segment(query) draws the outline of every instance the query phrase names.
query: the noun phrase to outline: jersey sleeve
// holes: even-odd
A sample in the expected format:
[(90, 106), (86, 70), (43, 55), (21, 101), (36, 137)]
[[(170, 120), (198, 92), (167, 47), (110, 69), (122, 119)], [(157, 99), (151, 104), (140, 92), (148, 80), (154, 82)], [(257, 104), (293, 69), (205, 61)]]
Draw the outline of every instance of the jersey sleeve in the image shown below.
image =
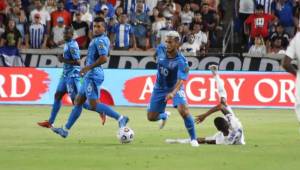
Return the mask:
[(295, 59), (296, 55), (296, 38), (298, 36), (295, 36), (295, 38), (292, 39), (288, 47), (287, 48), (286, 53), (285, 51), (285, 55), (292, 59)]
[(97, 51), (97, 52), (99, 55), (100, 56), (106, 56), (107, 58), (109, 51), (109, 44), (104, 41), (106, 40), (100, 39), (95, 42), (95, 43)]
[(156, 51), (156, 55), (157, 59), (159, 59), (163, 57), (164, 55), (162, 54), (164, 54), (166, 50), (166, 46), (163, 44), (161, 44), (157, 46)]
[(80, 58), (80, 51), (77, 43), (72, 43), (69, 47), (70, 53), (72, 57), (72, 59), (77, 60), (81, 59)]
[(185, 80), (188, 78), (189, 67), (188, 64), (187, 60), (180, 60), (180, 61), (178, 65), (178, 71), (177, 75), (178, 79)]

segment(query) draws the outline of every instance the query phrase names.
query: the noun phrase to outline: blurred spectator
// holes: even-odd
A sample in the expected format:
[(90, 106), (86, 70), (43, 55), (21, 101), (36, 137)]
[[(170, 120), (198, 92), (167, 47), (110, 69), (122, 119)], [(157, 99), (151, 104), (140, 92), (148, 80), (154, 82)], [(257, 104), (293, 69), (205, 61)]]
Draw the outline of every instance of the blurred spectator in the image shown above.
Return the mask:
[(131, 6), (131, 13), (135, 13), (137, 8), (136, 8), (138, 4), (142, 4), (143, 8), (143, 12), (149, 15), (150, 14), (150, 10), (149, 6), (145, 3), (145, 0), (136, 0), (136, 3), (133, 3)]
[(80, 6), (80, 10), (79, 10), (82, 14), (81, 18), (82, 20), (83, 21), (87, 23), (88, 23), (89, 27), (90, 26), (93, 20), (93, 17), (88, 8), (88, 5), (85, 3), (84, 3)]
[(72, 16), (73, 16), (73, 15), (76, 11), (80, 10), (80, 5), (82, 4), (78, 1), (80, 0), (70, 0), (72, 1), (67, 1), (65, 4), (65, 9), (69, 12), (70, 12)]
[(51, 26), (54, 27), (58, 25), (57, 20), (58, 17), (62, 17), (64, 20), (64, 25), (69, 26), (71, 25), (72, 19), (71, 13), (64, 9), (64, 4), (63, 0), (59, 0), (57, 4), (57, 10), (53, 11), (51, 14)]
[(293, 0), (275, 0), (272, 4), (272, 10), (274, 14), (278, 17), (279, 21), (283, 26), (285, 31), (290, 35), (288, 36), (294, 36), (295, 30), (294, 18), (293, 13), (293, 6), (294, 8)]
[(152, 12), (153, 10), (156, 6), (159, 0), (145, 0), (145, 3), (147, 7), (148, 5), (150, 12), (151, 12), (151, 16), (152, 14), (151, 10)]
[(51, 31), (50, 30), (50, 20), (51, 20), (49, 12), (44, 9), (41, 0), (34, 0), (34, 5), (35, 9), (33, 9), (30, 13), (30, 21), (32, 22), (34, 21), (34, 17), (37, 12), (41, 17), (41, 24), (46, 25), (47, 29), (47, 32)]
[(77, 42), (81, 50), (82, 49), (86, 49), (88, 45), (88, 41), (89, 27), (88, 23), (87, 23), (80, 18), (82, 18), (81, 15), (82, 15), (80, 11), (76, 11), (74, 16), (75, 20), (71, 24), (74, 30), (74, 35), (73, 37)]
[(115, 12), (113, 5), (110, 3), (106, 1), (108, 0), (99, 0), (99, 1), (94, 8), (94, 12), (96, 13), (102, 10), (102, 6), (105, 5), (106, 5), (108, 9), (108, 14), (106, 15), (110, 18), (112, 18), (114, 16)]
[(7, 26), (4, 33), (2, 34), (0, 43), (0, 47), (7, 46), (21, 48), (22, 37), (20, 32), (19, 31), (16, 27), (16, 24), (14, 19), (10, 18), (8, 22)]
[(284, 50), (285, 52), (282, 42), (282, 38), (278, 37), (274, 39), (275, 40), (271, 43), (271, 47), (268, 52), (269, 53), (276, 54), (280, 53), (278, 54), (281, 54), (283, 53), (284, 55)]
[(57, 3), (56, 2), (58, 1), (54, 0), (46, 0), (45, 8), (47, 12), (48, 10), (49, 15), (50, 14), (54, 11), (57, 10)]
[[(164, 0), (165, 3), (164, 4), (163, 16), (167, 18), (176, 18), (179, 14), (181, 11), (181, 6), (178, 4), (174, 2), (172, 1), (174, 0)], [(173, 17), (174, 16), (176, 17)]]
[(256, 36), (254, 42), (254, 43), (250, 48), (248, 53), (255, 55), (263, 56), (264, 55), (267, 53), (266, 47), (264, 43), (264, 39), (260, 36)]
[(58, 48), (63, 48), (64, 40), (63, 35), (62, 37), (65, 28), (64, 21), (65, 20), (61, 17), (58, 17), (57, 19), (57, 23), (58, 23), (56, 27), (55, 25), (52, 29), (50, 37), (49, 44), (51, 48), (55, 48), (60, 47)]
[(125, 12), (128, 16), (131, 12), (132, 6), (135, 5), (136, 1), (137, 0), (122, 0), (120, 6), (122, 6), (122, 7), (124, 11), (124, 14)]
[(255, 7), (255, 0), (238, 0), (234, 1), (236, 2), (235, 6), (236, 8), (236, 12), (235, 17), (238, 18), (238, 19), (235, 24), (237, 24), (236, 29), (238, 30), (235, 30), (239, 33), (242, 46), (246, 44), (247, 44), (247, 37), (245, 33), (244, 27), (244, 23), (247, 18), (252, 14), (254, 13)]
[(133, 48), (133, 49), (137, 49), (136, 42), (132, 26), (126, 22), (128, 22), (128, 19), (126, 14), (123, 14), (120, 19), (120, 22), (113, 27), (111, 37), (112, 44), (114, 44), (114, 49), (117, 50), (129, 50), (130, 46), (131, 43)]
[(185, 24), (178, 26), (180, 27), (181, 26), (182, 28), (182, 32), (180, 32), (181, 38), (181, 43), (184, 43), (188, 41), (188, 37), (191, 32), (192, 34), (191, 28), (190, 30), (191, 26), (188, 24)]
[(202, 4), (202, 0), (189, 0), (191, 7), (192, 11), (197, 12), (195, 11), (200, 11), (200, 5)]
[(137, 11), (131, 15), (131, 23), (133, 26), (134, 32), (135, 38), (136, 36), (137, 47), (146, 51), (148, 43), (147, 42), (148, 33), (150, 26), (151, 23), (150, 22), (149, 16), (145, 13), (143, 11), (143, 6), (142, 4), (138, 4), (137, 7)]
[(189, 34), (188, 37), (188, 41), (182, 44), (180, 48), (181, 51), (184, 52), (193, 53), (191, 54), (196, 55), (200, 50), (200, 48), (198, 44), (196, 43), (195, 42), (195, 36), (193, 34)]
[(159, 12), (157, 8), (154, 8), (153, 11), (153, 15), (151, 17), (151, 23), (152, 23), (150, 39), (151, 47), (154, 48), (156, 47), (157, 41), (157, 37), (159, 30), (165, 27), (166, 25), (166, 20), (163, 16), (161, 12)]
[(109, 9), (107, 5), (102, 5), (101, 8), (102, 13), (103, 11), (105, 22), (108, 23), (109, 22), (111, 18), (112, 18), (114, 17), (110, 17), (109, 14)]
[(171, 18), (167, 18), (165, 22), (165, 27), (162, 28), (158, 31), (157, 36), (157, 43), (156, 43), (157, 45), (161, 43), (165, 43), (167, 37), (166, 36), (170, 31), (174, 31), (175, 29), (172, 22)]
[(218, 17), (216, 12), (212, 10), (209, 9), (209, 5), (206, 3), (205, 2), (202, 6), (201, 12), (203, 21), (205, 22), (209, 33), (210, 46), (212, 47), (216, 47), (217, 43), (216, 30), (217, 32), (216, 28), (218, 24)]
[(272, 12), (272, 2), (275, 0), (255, 0), (256, 4), (257, 5), (255, 6), (260, 5), (264, 6), (264, 12), (267, 14), (271, 14)]
[(36, 13), (34, 16), (34, 20), (30, 25), (26, 34), (26, 47), (29, 48), (37, 49), (42, 48), (46, 48), (48, 37), (48, 35), (46, 31), (46, 26), (42, 24), (41, 23), (41, 17), (39, 13)]
[(289, 43), (290, 38), (288, 34), (285, 31), (283, 27), (279, 22), (276, 26), (275, 32), (272, 33), (269, 40), (270, 40), (271, 43), (274, 43), (276, 39), (279, 39), (277, 38), (281, 39), (281, 42), (284, 49), (286, 49)]
[(122, 15), (124, 12), (122, 6), (118, 6), (116, 9), (115, 14), (113, 18), (114, 19), (114, 23), (119, 23), (120, 20)]
[(186, 3), (183, 8), (183, 10), (180, 14), (181, 24), (191, 24), (194, 17), (194, 13), (192, 12), (190, 8), (190, 4), (188, 3)]
[(207, 49), (206, 47), (208, 43), (208, 37), (206, 33), (201, 30), (201, 25), (197, 23), (196, 22), (193, 26), (193, 33), (195, 37), (195, 44), (197, 44), (201, 50), (206, 51)]
[(9, 19), (9, 20), (4, 33), (1, 35), (0, 46), (0, 66), (23, 66), (23, 63), (21, 58), (19, 54), (19, 50), (17, 50), (21, 48), (21, 41), (22, 41), (20, 32), (18, 30), (16, 27), (15, 20), (11, 19)]
[(22, 7), (20, 2), (17, 6), (17, 4), (12, 4), (15, 6), (12, 6), (10, 11), (8, 15), (9, 15), (9, 17), (15, 21), (16, 27), (19, 31), (21, 33), (22, 39), (22, 44), (25, 44), (25, 29), (27, 22), (27, 20), (24, 10), (21, 9)]
[(258, 5), (254, 14), (251, 15), (246, 19), (245, 24), (245, 32), (248, 36), (249, 32), (248, 26), (250, 26), (250, 37), (253, 39), (258, 36), (262, 36), (263, 38), (267, 38), (269, 34), (270, 23), (276, 18), (273, 15), (267, 14), (264, 13), (264, 8), (262, 7), (264, 6)]

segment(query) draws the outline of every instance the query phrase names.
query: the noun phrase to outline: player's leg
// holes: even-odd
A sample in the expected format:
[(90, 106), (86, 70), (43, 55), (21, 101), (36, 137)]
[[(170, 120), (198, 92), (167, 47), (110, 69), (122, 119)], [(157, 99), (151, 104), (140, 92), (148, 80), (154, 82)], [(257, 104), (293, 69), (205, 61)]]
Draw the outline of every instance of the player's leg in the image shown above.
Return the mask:
[(119, 125), (119, 127), (123, 127), (126, 126), (126, 125), (129, 120), (129, 118), (120, 114), (107, 105), (99, 102), (98, 100), (100, 96), (100, 88), (103, 81), (94, 81), (90, 80), (88, 84), (86, 95), (89, 102), (89, 109), (95, 111), (100, 114), (104, 114), (118, 121)]
[(53, 102), (51, 111), (50, 116), (48, 120), (42, 122), (38, 122), (38, 125), (42, 127), (49, 128), (51, 128), (56, 118), (57, 114), (59, 111), (61, 107), (61, 101), (63, 97), (66, 93), (67, 91), (65, 78), (62, 77), (59, 82), (58, 86), (54, 96), (54, 102)]
[(184, 121), (185, 126), (187, 130), (191, 140), (190, 142), (192, 146), (197, 147), (198, 145), (195, 129), (193, 116), (190, 113), (187, 103), (184, 91), (185, 90), (181, 89), (176, 94), (173, 99), (173, 103), (175, 107), (177, 107), (178, 112), (179, 112), (182, 117)]
[(162, 120), (161, 124), (160, 125), (160, 129), (162, 129), (165, 125), (169, 115), (169, 113), (165, 111), (166, 104), (168, 104), (165, 101), (166, 92), (161, 92), (157, 90), (154, 89), (151, 96), (150, 102), (148, 106), (147, 115), (148, 120), (151, 121), (157, 121)]
[(227, 99), (227, 95), (226, 91), (224, 87), (224, 84), (221, 79), (217, 71), (218, 70), (218, 66), (216, 65), (210, 65), (209, 69), (211, 70), (214, 76), (215, 81), (216, 81), (218, 93), (220, 97), (225, 97), (223, 98)]

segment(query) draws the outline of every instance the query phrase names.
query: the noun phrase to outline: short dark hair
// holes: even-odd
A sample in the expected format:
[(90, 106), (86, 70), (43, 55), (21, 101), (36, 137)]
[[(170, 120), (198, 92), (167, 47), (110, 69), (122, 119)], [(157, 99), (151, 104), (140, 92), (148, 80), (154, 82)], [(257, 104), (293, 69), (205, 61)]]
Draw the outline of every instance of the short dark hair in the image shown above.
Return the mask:
[(93, 21), (94, 22), (105, 22), (105, 20), (104, 19), (100, 17), (96, 17)]
[(64, 34), (69, 33), (74, 34), (74, 30), (72, 26), (66, 26), (64, 30)]
[(214, 120), (214, 123), (216, 127), (219, 131), (222, 131), (227, 129), (227, 122), (224, 118), (220, 117), (216, 117)]
[(264, 6), (259, 4), (259, 5), (256, 6), (256, 10), (264, 10)]

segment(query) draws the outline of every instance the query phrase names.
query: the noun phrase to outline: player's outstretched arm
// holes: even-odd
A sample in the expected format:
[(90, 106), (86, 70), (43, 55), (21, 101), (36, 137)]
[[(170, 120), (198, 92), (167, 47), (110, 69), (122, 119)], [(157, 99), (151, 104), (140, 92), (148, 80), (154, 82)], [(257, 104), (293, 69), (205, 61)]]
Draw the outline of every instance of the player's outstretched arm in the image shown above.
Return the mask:
[(295, 77), (297, 73), (297, 72), (296, 68), (291, 64), (292, 60), (290, 57), (286, 56), (283, 58), (282, 65), (282, 67), (288, 72), (294, 75)]
[(199, 137), (201, 138), (197, 138), (198, 143), (201, 144), (216, 144), (216, 140), (207, 140), (204, 138)]
[(222, 104), (219, 104), (213, 107), (205, 113), (203, 114), (201, 114), (197, 116), (196, 115), (195, 122), (198, 124), (204, 121), (205, 119), (205, 118), (214, 113), (221, 110), (222, 106)]

